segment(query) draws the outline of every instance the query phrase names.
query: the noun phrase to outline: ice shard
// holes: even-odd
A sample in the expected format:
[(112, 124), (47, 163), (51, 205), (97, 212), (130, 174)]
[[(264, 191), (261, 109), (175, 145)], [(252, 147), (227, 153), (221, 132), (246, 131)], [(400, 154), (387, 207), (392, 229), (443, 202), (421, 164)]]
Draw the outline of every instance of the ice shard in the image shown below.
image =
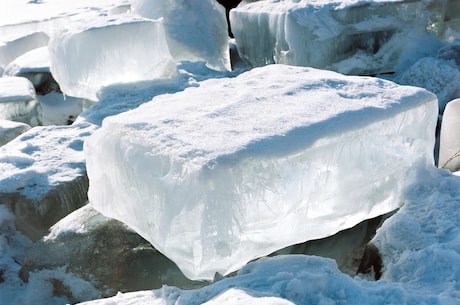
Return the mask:
[(104, 215), (120, 220), (135, 230), (175, 263), (190, 279), (212, 279), (215, 273), (227, 274), (238, 269), (249, 261), (290, 245), (331, 235), (369, 218), (389, 212), (399, 207), (401, 191), (408, 182), (404, 178), (406, 173), (420, 166), (433, 166), (434, 133), (437, 119), (437, 100), (435, 95), (421, 88), (402, 86), (376, 78), (346, 76), (329, 71), (281, 65), (271, 65), (249, 71), (234, 78), (203, 81), (198, 88), (189, 88), (173, 95), (162, 95), (132, 111), (106, 118), (101, 128), (85, 142), (85, 153), (90, 184), (88, 195), (91, 204)]

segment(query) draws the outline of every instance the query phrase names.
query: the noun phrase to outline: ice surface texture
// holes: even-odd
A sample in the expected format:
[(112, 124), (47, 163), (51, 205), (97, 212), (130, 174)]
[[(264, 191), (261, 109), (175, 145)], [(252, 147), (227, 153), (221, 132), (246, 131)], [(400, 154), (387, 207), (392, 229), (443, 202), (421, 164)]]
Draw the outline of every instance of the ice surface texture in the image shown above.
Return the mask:
[(437, 117), (437, 101), (434, 95), (420, 88), (400, 86), (380, 79), (344, 76), (333, 72), (300, 67), (271, 65), (251, 70), (235, 78), (204, 81), (199, 88), (190, 88), (176, 94), (159, 96), (135, 110), (105, 119), (102, 127), (85, 142), (85, 153), (90, 186), (88, 195), (92, 205), (105, 215), (122, 221), (130, 226), (178, 265), (187, 276), (193, 279), (211, 279), (216, 272), (226, 274), (239, 268), (249, 261), (289, 245), (334, 234), (361, 221), (390, 211), (400, 206), (400, 188), (405, 185), (404, 174), (419, 164), (433, 164), (434, 133)]
[(394, 71), (402, 52), (408, 46), (407, 41), (415, 40), (419, 35), (426, 35), (426, 26), (432, 22), (423, 1), (361, 1), (357, 0), (343, 1), (316, 0), (312, 1), (255, 1), (230, 11), (231, 24), (241, 57), (253, 66), (261, 66), (272, 63), (288, 64), (334, 70), (346, 74), (375, 74)]
[(209, 67), (218, 70), (230, 70), (230, 60), (228, 46), (228, 37), (226, 16), (224, 7), (214, 0), (187, 1), (179, 0), (131, 0), (131, 2), (134, 12), (144, 17), (154, 19), (163, 18), (168, 45), (174, 58), (180, 61), (186, 60), (191, 61), (204, 60)]
[(74, 97), (81, 97), (97, 101), (97, 92), (105, 86), (114, 84), (165, 78), (168, 78), (175, 74), (175, 67), (170, 60), (171, 58), (166, 42), (162, 22), (150, 20), (125, 15), (116, 17), (112, 16), (98, 18), (95, 22), (78, 29), (71, 29), (53, 37), (50, 42), (51, 71), (63, 92)]

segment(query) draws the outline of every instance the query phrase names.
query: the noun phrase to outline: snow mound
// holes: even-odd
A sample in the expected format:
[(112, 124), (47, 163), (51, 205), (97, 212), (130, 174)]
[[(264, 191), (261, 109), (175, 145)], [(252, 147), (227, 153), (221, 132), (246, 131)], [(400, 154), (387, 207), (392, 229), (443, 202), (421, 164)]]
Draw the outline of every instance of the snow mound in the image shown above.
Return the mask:
[[(291, 1), (271, 1), (259, 1), (240, 6), (230, 11), (230, 17), (232, 28), (241, 57), (253, 66), (261, 66), (274, 63), (307, 66), (332, 70), (347, 74), (370, 75), (394, 71), (400, 57), (408, 46), (407, 41), (414, 41), (417, 37), (427, 35), (426, 28), (435, 21), (429, 18), (438, 15), (429, 13), (424, 1), (405, 0), (401, 1), (360, 1), (356, 0), (344, 1), (307, 0)], [(436, 3), (432, 9), (436, 10), (440, 4)]]
[(50, 43), (51, 71), (63, 92), (72, 96), (86, 98), (92, 100), (98, 100), (97, 93), (103, 87), (118, 83), (126, 83), (173, 77), (176, 72), (166, 42), (163, 27), (161, 21), (154, 21), (126, 15), (120, 15), (116, 17), (110, 16), (97, 18), (93, 21), (53, 36)]
[(434, 132), (437, 119), (437, 101), (434, 95), (420, 88), (399, 86), (391, 82), (373, 78), (344, 76), (330, 71), (280, 65), (271, 65), (255, 69), (231, 79), (210, 80), (201, 83), (199, 88), (190, 88), (176, 94), (159, 96), (135, 110), (105, 119), (101, 129), (85, 142), (88, 175), (90, 180), (89, 197), (91, 204), (104, 215), (120, 220), (131, 227), (177, 264), (186, 275), (193, 279), (211, 279), (216, 272), (226, 274), (238, 269), (249, 261), (290, 245), (327, 236), (355, 225), (363, 220), (386, 213), (399, 207), (401, 189), (406, 183), (403, 176), (421, 164), (433, 163)]
[(154, 19), (163, 18), (168, 45), (174, 58), (179, 61), (193, 61), (202, 60), (206, 62), (209, 67), (218, 70), (231, 70), (230, 63), (227, 26), (226, 16), (224, 7), (214, 0), (187, 1), (179, 0), (130, 0), (135, 12), (144, 17)]

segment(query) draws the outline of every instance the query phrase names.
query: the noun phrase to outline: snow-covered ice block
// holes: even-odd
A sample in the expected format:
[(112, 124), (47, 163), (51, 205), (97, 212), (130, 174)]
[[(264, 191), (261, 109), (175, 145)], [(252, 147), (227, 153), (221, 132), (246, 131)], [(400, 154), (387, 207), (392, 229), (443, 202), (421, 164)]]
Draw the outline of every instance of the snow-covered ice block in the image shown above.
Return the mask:
[(233, 31), (241, 57), (253, 66), (261, 66), (273, 63), (307, 66), (332, 70), (347, 74), (376, 74), (386, 72), (394, 72), (399, 59), (410, 41), (425, 34), (432, 15), (427, 9), (425, 1), (404, 0), (400, 1), (388, 0), (350, 0), (340, 1), (318, 0), (281, 1), (269, 0), (246, 4), (230, 11), (230, 18)]
[(401, 206), (400, 193), (405, 184), (404, 175), (416, 167), (433, 163), (434, 134), (437, 118), (437, 101), (435, 95), (421, 88), (400, 86), (391, 82), (368, 77), (352, 77), (318, 69), (280, 65), (270, 65), (249, 71), (234, 78), (204, 81), (199, 88), (190, 88), (173, 95), (162, 95), (132, 111), (105, 119), (101, 128), (85, 142), (85, 153), (90, 184), (88, 195), (91, 204), (103, 214), (126, 223), (177, 264), (187, 276), (193, 279), (212, 279), (216, 271), (225, 275), (239, 268), (252, 259), (266, 255), (280, 248), (308, 240), (324, 237), (353, 226), (365, 219), (386, 213)]
[(49, 41), (48, 35), (43, 32), (33, 32), (23, 36), (15, 37), (17, 36), (2, 37), (0, 40), (0, 66), (7, 66), (11, 61), (27, 52), (36, 48), (42, 47), (47, 45)]
[(0, 186), (1, 204), (6, 204), (16, 216), (16, 227), (30, 238), (36, 240), (45, 235), (51, 226), (66, 215), (83, 205), (87, 200), (87, 192), (88, 182), (83, 151), (83, 141), (95, 130), (96, 126), (82, 123), (77, 125), (63, 126), (34, 127), (0, 148)]
[(116, 17), (110, 16), (103, 18), (99, 18), (83, 26), (63, 32), (53, 37), (50, 42), (51, 71), (63, 92), (70, 96), (86, 98), (92, 100), (97, 100), (97, 92), (105, 86), (117, 83), (125, 83), (174, 77), (176, 71), (165, 38), (162, 22), (125, 15), (120, 15)]
[(0, 80), (0, 119), (3, 119), (21, 122), (34, 126), (39, 124), (40, 107), (38, 102), (36, 99), (35, 90), (32, 84), (28, 79), (21, 77), (2, 77)]
[(23, 123), (0, 119), (0, 146), (5, 144), (31, 128), (29, 125)]
[(186, 60), (192, 61), (201, 60), (205, 61), (209, 67), (219, 70), (230, 70), (229, 39), (228, 35), (225, 9), (215, 0), (186, 1), (180, 0), (130, 0), (135, 12), (144, 17), (154, 19), (162, 18), (165, 26), (166, 38), (172, 55), (179, 61)]

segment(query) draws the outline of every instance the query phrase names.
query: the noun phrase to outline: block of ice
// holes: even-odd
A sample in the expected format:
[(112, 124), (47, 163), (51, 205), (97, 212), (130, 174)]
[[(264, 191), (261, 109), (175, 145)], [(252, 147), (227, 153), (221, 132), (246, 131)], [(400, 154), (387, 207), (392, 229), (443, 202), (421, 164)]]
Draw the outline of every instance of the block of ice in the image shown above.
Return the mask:
[(175, 73), (175, 66), (172, 61), (167, 45), (161, 21), (149, 20), (125, 15), (121, 15), (117, 17), (109, 16), (105, 18), (99, 18), (81, 27), (74, 28), (52, 37), (50, 44), (51, 70), (62, 91), (71, 96), (86, 98), (92, 100), (97, 100), (97, 93), (102, 87), (117, 83), (126, 83), (139, 81), (173, 77)]
[(400, 57), (407, 45), (407, 41), (413, 40), (422, 35), (426, 35), (426, 29), (433, 15), (426, 9), (426, 2), (409, 0), (398, 1), (388, 0), (354, 0), (340, 1), (318, 0), (282, 1), (271, 0), (249, 3), (232, 10), (230, 14), (232, 29), (241, 57), (253, 66), (259, 66), (274, 63), (308, 66), (333, 70), (347, 74), (374, 74), (394, 71)]
[(4, 73), (5, 76), (20, 76), (29, 79), (34, 86), (36, 93), (40, 95), (44, 95), (53, 92), (60, 92), (59, 86), (51, 74), (50, 69), (51, 64), (50, 60), (48, 47), (41, 47), (28, 52), (17, 58), (13, 61), (5, 68)]
[(442, 122), (440, 137), (439, 162), (439, 167), (446, 168), (454, 172), (460, 170), (460, 139), (459, 135), (460, 127), (460, 99), (455, 99), (447, 104), (443, 117)]
[(6, 37), (2, 37), (0, 41), (0, 66), (7, 66), (11, 61), (27, 52), (36, 48), (42, 47), (48, 44), (49, 39), (48, 35), (43, 32), (33, 32), (26, 35), (20, 36)]
[(34, 87), (30, 81), (22, 77), (4, 77), (0, 79), (0, 119), (3, 119), (21, 122), (34, 126), (39, 124), (40, 107), (36, 98)]
[(164, 22), (167, 41), (172, 54), (178, 61), (187, 60), (192, 61), (201, 60), (205, 61), (209, 67), (219, 70), (231, 70), (228, 45), (228, 37), (226, 16), (224, 7), (214, 0), (187, 1), (179, 0), (131, 0), (134, 11), (144, 17), (154, 19), (163, 18)]
[(5, 144), (13, 139), (31, 128), (29, 125), (23, 123), (5, 120), (0, 120), (0, 146)]
[(196, 279), (211, 279), (215, 272), (226, 274), (239, 268), (252, 259), (266, 255), (285, 246), (330, 235), (356, 224), (365, 219), (385, 213), (399, 207), (400, 190), (404, 183), (403, 175), (418, 163), (433, 162), (434, 133), (437, 117), (437, 101), (434, 95), (420, 88), (399, 86), (391, 82), (372, 78), (348, 77), (329, 71), (280, 65), (270, 65), (263, 68), (254, 69), (235, 78), (204, 81), (199, 88), (190, 88), (173, 95), (162, 95), (132, 111), (105, 119), (102, 127), (85, 142), (88, 175), (90, 180), (89, 197), (91, 204), (105, 215), (125, 222), (176, 263), (189, 278)]
[(80, 123), (76, 125), (64, 126), (34, 127), (0, 148), (0, 184), (1, 204), (7, 205), (16, 217), (16, 228), (33, 240), (37, 240), (47, 233), (49, 228), (61, 218), (83, 205), (87, 200), (87, 191), (88, 183), (83, 152), (83, 141), (97, 128), (93, 125)]

